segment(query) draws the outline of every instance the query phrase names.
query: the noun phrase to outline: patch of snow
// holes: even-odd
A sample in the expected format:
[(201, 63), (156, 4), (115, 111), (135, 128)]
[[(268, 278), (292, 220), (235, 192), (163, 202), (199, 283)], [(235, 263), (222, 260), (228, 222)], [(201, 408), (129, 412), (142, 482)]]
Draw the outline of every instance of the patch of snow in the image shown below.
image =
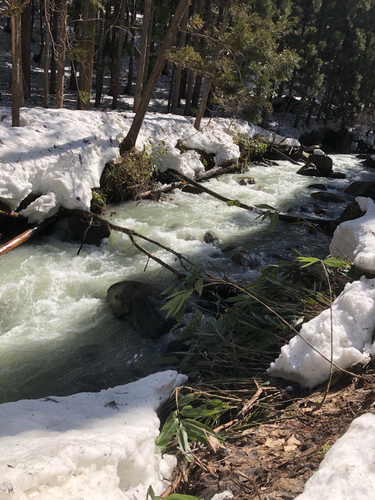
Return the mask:
[[(375, 279), (362, 279), (346, 285), (343, 291), (333, 303), (332, 310), (328, 309), (301, 327), (300, 334), (291, 339), (288, 345), (282, 347), (280, 356), (273, 362), (267, 372), (272, 377), (279, 377), (298, 382), (301, 386), (312, 388), (328, 379), (330, 371), (330, 363), (320, 355), (322, 354), (329, 360), (331, 356), (331, 331), (333, 335), (333, 362), (341, 368), (346, 369), (353, 365), (367, 360), (373, 349), (371, 342), (375, 326)], [(307, 340), (316, 350), (309, 346), (303, 339)]]
[(352, 422), (348, 430), (332, 447), (326, 454), (318, 470), (307, 482), (303, 493), (296, 498), (299, 500), (319, 500), (323, 499), (338, 500), (360, 500), (374, 498), (375, 484), (375, 414), (364, 414)]
[[(22, 108), (20, 115), (21, 127), (11, 128), (11, 108), (4, 108), (3, 118), (0, 124), (0, 152), (1, 156), (0, 183), (0, 199), (14, 211), (30, 193), (41, 195), (22, 212), (31, 222), (39, 222), (56, 213), (60, 206), (70, 209), (89, 210), (93, 188), (100, 186), (100, 177), (106, 162), (118, 155), (118, 146), (130, 128), (134, 113), (83, 111), (63, 109)], [(161, 171), (172, 169), (192, 178), (205, 170), (199, 155), (194, 151), (181, 152), (177, 146), (180, 140), (187, 149), (197, 149), (213, 154), (217, 166), (238, 161), (240, 153), (239, 148), (233, 141), (233, 135), (238, 132), (245, 133), (251, 138), (258, 134), (267, 142), (299, 146), (297, 139), (282, 137), (240, 120), (220, 119), (202, 120), (202, 131), (195, 130), (192, 117), (154, 113), (147, 113), (136, 142), (137, 149), (147, 148), (155, 157), (155, 163)]]
[(330, 252), (333, 256), (346, 259), (352, 262), (359, 269), (364, 272), (370, 272), (375, 273), (375, 206), (374, 202), (371, 198), (357, 197), (356, 200), (363, 212), (366, 212), (364, 216), (360, 218), (343, 222), (336, 229), (333, 236), (330, 247)]
[(95, 393), (83, 393), (65, 397), (52, 397), (41, 400), (24, 400), (0, 405), (0, 444), (2, 452), (0, 459), (0, 498), (18, 500), (33, 498), (41, 500), (61, 499), (87, 499), (94, 500), (113, 499), (144, 500), (149, 486), (159, 495), (166, 489), (176, 463), (176, 457), (154, 454), (154, 442), (159, 433), (159, 421), (156, 411), (166, 400), (174, 388), (184, 383), (188, 378), (173, 371), (166, 371), (149, 376), (136, 382)]

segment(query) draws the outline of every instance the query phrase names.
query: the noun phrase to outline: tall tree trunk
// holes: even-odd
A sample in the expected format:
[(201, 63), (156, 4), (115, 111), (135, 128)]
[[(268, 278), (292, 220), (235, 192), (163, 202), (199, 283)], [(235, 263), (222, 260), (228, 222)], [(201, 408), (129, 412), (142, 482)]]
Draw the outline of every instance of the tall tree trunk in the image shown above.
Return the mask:
[(115, 66), (114, 75), (113, 74), (112, 94), (113, 98), (112, 103), (112, 109), (116, 109), (119, 89), (119, 81), (121, 70), (122, 57), (122, 53), (124, 37), (125, 9), (126, 5), (126, 0), (121, 0), (120, 14), (119, 25), (119, 33), (117, 47)]
[(32, 6), (29, 2), (24, 9), (21, 15), (21, 40), (22, 62), (23, 84), (24, 97), (27, 99), (30, 98), (31, 90), (31, 71), (30, 67), (31, 61), (31, 45), (32, 23)]
[(134, 147), (150, 100), (166, 60), (166, 56), (165, 52), (171, 47), (175, 38), (186, 9), (190, 3), (190, 0), (180, 0), (176, 9), (173, 19), (172, 19), (166, 35), (161, 47), (150, 76), (136, 114), (129, 131), (127, 135), (120, 145), (120, 153), (122, 154)]
[(65, 78), (65, 56), (66, 50), (67, 28), (67, 0), (61, 0), (60, 11), (60, 30), (58, 50), (58, 63), (57, 76), (56, 87), (55, 108), (59, 109), (63, 107), (64, 90)]
[(90, 109), (90, 102), (92, 86), (93, 69), (95, 42), (95, 9), (91, 0), (84, 0), (83, 5), (82, 47), (85, 52), (85, 56), (81, 59), (80, 64), (79, 87), (77, 99), (77, 109)]
[[(188, 86), (185, 104), (184, 115), (189, 116), (191, 111), (194, 86), (195, 75), (193, 71), (189, 70)], [(200, 37), (196, 36), (194, 37), (193, 46), (194, 52), (198, 52), (199, 38)], [(200, 17), (202, 15), (203, 5), (202, 0), (198, 0), (197, 13)], [(196, 101), (198, 104), (199, 92), (198, 94)]]
[[(12, 56), (12, 126), (16, 127), (20, 126), (20, 115), (19, 111), (23, 103), (22, 69), (21, 31), (21, 14), (13, 15), (11, 19)], [(12, 5), (15, 7), (20, 7), (20, 0), (14, 0)]]
[(43, 88), (44, 102), (44, 107), (47, 108), (49, 107), (49, 88), (48, 90), (49, 82), (49, 68), (50, 46), (50, 0), (45, 0), (44, 11), (45, 9), (45, 41), (44, 64), (44, 84)]
[(56, 57), (56, 48), (58, 40), (58, 13), (55, 2), (51, 0), (52, 16), (52, 21), (51, 32), (52, 38), (51, 65), (50, 94), (56, 94), (56, 70), (57, 66)]
[[(42, 6), (43, 4), (41, 1), (39, 4), (39, 20), (40, 40), (40, 48), (38, 53), (33, 55), (33, 59), (36, 63), (40, 63), (42, 58), (44, 47), (45, 39), (44, 39), (43, 18), (43, 10), (44, 10)], [(34, 20), (34, 15), (33, 18)]]
[[(197, 130), (199, 130), (201, 122), (207, 102), (211, 89), (211, 82), (206, 80), (205, 87), (202, 96), (200, 104), (195, 121), (194, 126)], [(226, 7), (223, 14), (223, 18), (220, 29), (219, 33), (219, 37), (222, 37), (224, 35), (228, 21), (229, 15), (229, 9), (230, 8)], [(213, 56), (213, 62), (217, 59), (220, 53), (221, 48), (219, 42), (215, 48)]]
[(97, 35), (97, 45), (99, 48), (96, 55), (96, 87), (95, 102), (94, 106), (99, 107), (101, 102), (101, 98), (103, 90), (104, 75), (105, 61), (105, 44), (107, 33), (107, 27), (104, 21), (104, 12), (101, 7), (99, 10), (99, 19)]
[[(180, 103), (180, 93), (181, 75), (181, 71), (182, 73), (181, 67), (177, 67), (176, 69), (174, 83), (171, 108), (171, 113), (176, 114)], [(188, 17), (188, 9), (186, 9), (184, 17), (181, 24), (181, 28), (182, 30), (180, 35), (179, 48), (185, 47), (186, 41), (186, 33)]]
[(154, 0), (151, 0), (151, 10), (150, 15), (149, 30), (146, 48), (145, 62), (144, 67), (143, 89), (146, 86), (149, 74), (149, 61), (151, 49), (152, 32), (154, 15)]
[[(131, 29), (131, 41), (129, 61), (128, 71), (128, 75), (127, 84), (124, 90), (124, 93), (131, 96), (134, 67), (134, 61), (135, 39), (135, 34), (133, 29)], [(136, 0), (133, 0), (132, 4), (131, 17), (131, 25), (133, 26), (135, 22), (136, 16)]]
[(139, 52), (136, 85), (133, 107), (133, 112), (137, 112), (142, 97), (143, 83), (144, 77), (145, 61), (146, 55), (150, 21), (151, 7), (152, 0), (145, 0), (144, 13), (143, 18), (141, 38)]

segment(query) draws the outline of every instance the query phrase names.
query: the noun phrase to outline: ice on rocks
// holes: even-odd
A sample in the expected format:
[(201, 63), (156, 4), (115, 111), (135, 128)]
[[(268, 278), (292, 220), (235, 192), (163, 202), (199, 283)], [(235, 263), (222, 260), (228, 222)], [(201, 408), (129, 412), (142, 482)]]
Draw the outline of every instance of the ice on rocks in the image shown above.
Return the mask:
[(153, 487), (156, 494), (161, 494), (167, 486), (176, 462), (174, 457), (154, 453), (154, 442), (159, 433), (159, 420), (156, 413), (175, 387), (184, 383), (187, 377), (172, 371), (167, 371), (152, 375), (136, 382), (95, 393), (83, 393), (65, 397), (52, 397), (39, 400), (24, 400), (0, 405), (0, 498), (16, 500), (35, 498), (39, 500), (63, 499), (87, 499), (94, 500), (113, 499), (144, 500), (149, 486)]
[(364, 216), (360, 218), (343, 222), (336, 229), (333, 236), (330, 247), (330, 252), (333, 256), (346, 259), (352, 262), (359, 269), (364, 272), (375, 272), (375, 204), (371, 198), (357, 197), (356, 200), (363, 212), (366, 212)]
[(319, 500), (323, 499), (338, 500), (361, 500), (374, 498), (375, 486), (375, 414), (364, 414), (352, 422), (349, 429), (332, 447), (326, 454), (318, 470), (307, 482), (303, 493), (296, 498), (299, 500)]
[[(323, 354), (329, 361), (331, 357), (331, 330), (333, 335), (333, 362), (341, 368), (346, 369), (352, 365), (367, 360), (373, 349), (371, 343), (375, 325), (375, 279), (367, 279), (362, 276), (361, 280), (346, 285), (343, 291), (333, 304), (331, 313), (330, 309), (325, 310), (321, 314), (302, 326), (300, 334), (292, 338), (287, 346), (282, 347), (280, 356), (273, 362), (267, 372), (270, 376), (283, 378), (297, 382), (302, 386), (312, 388), (328, 379), (330, 371), (330, 363), (320, 355)], [(303, 339), (309, 342), (313, 348), (308, 345)]]

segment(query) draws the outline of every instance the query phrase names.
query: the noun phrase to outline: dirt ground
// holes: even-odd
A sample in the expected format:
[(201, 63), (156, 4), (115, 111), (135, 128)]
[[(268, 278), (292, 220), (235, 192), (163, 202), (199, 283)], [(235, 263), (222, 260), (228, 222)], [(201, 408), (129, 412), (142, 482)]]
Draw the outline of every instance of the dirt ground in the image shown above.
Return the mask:
[(306, 482), (318, 468), (327, 451), (348, 429), (353, 419), (365, 413), (375, 413), (375, 364), (373, 360), (366, 368), (363, 374), (350, 379), (345, 376), (338, 377), (327, 396), (323, 407), (319, 404), (323, 399), (325, 388), (301, 398), (292, 398), (286, 390), (280, 387), (280, 406), (284, 406), (269, 413), (266, 423), (235, 433), (228, 433), (224, 443), (219, 443), (214, 437), (207, 446), (198, 445), (194, 452), (195, 462), (189, 464), (184, 460), (180, 462), (174, 486), (176, 492), (199, 496), (205, 500), (209, 500), (214, 494), (227, 490), (232, 491), (235, 500), (260, 500), (293, 499), (303, 491)]

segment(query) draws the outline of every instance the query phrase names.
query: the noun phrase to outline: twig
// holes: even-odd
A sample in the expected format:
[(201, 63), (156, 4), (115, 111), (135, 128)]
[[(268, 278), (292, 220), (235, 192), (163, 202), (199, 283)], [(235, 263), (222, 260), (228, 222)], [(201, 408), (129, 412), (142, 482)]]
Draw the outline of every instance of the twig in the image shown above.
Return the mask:
[(93, 220), (93, 216), (92, 214), (88, 225), (84, 233), (80, 247), (77, 253), (77, 255), (79, 255), (84, 243), (88, 232), (92, 224)]

